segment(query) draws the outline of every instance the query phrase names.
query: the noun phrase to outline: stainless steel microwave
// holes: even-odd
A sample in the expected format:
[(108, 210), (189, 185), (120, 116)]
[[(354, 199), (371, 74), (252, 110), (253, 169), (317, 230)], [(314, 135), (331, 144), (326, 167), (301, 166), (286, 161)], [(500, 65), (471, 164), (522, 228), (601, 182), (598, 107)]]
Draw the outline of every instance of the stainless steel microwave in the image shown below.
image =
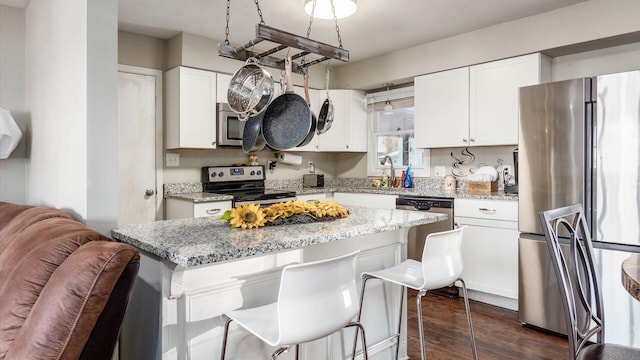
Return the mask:
[(225, 103), (217, 103), (217, 146), (224, 147), (242, 147), (242, 142), (244, 126), (244, 122), (240, 121), (238, 115), (230, 109), (229, 105)]

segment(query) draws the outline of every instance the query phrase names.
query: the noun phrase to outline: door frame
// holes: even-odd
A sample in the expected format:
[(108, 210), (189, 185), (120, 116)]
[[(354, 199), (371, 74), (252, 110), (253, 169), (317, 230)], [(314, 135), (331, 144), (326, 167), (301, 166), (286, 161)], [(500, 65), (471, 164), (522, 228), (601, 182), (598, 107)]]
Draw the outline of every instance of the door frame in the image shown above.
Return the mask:
[(155, 205), (156, 213), (155, 220), (161, 220), (164, 218), (163, 203), (164, 196), (163, 187), (163, 71), (155, 69), (126, 65), (118, 64), (118, 72), (128, 73), (141, 75), (154, 76), (156, 80), (155, 123), (155, 154), (156, 182), (155, 186), (156, 196), (156, 203)]

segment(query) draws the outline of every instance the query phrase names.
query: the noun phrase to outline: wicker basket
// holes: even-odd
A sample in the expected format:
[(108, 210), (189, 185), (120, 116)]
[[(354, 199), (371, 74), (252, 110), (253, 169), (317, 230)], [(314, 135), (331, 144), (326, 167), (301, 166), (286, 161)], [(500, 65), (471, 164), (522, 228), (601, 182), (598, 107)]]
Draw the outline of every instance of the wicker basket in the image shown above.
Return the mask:
[(490, 182), (488, 181), (466, 181), (466, 192), (469, 194), (490, 194), (494, 192), (498, 191), (498, 180)]

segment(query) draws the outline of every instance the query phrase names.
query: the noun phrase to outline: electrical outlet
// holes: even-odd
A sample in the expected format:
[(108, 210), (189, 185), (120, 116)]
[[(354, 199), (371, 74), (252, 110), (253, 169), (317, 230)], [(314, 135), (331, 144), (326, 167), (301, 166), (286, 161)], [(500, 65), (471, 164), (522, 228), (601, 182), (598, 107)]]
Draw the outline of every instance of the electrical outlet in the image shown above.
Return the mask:
[(166, 153), (166, 167), (178, 167), (179, 165), (179, 154), (175, 153)]
[(445, 176), (445, 166), (435, 166), (435, 175), (438, 176)]
[(310, 173), (314, 173), (315, 171), (315, 166), (313, 161), (308, 161), (308, 170)]

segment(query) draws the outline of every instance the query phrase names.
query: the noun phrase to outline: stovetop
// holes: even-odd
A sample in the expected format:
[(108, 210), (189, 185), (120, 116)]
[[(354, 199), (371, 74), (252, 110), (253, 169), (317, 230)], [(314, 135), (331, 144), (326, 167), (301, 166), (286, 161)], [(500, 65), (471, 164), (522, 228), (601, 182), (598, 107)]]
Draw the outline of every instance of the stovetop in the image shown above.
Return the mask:
[(203, 192), (233, 195), (234, 202), (245, 202), (271, 200), (286, 199), (295, 198), (296, 193), (292, 191), (274, 190), (266, 190), (265, 183), (264, 166), (258, 165), (253, 166), (208, 166), (202, 168)]

